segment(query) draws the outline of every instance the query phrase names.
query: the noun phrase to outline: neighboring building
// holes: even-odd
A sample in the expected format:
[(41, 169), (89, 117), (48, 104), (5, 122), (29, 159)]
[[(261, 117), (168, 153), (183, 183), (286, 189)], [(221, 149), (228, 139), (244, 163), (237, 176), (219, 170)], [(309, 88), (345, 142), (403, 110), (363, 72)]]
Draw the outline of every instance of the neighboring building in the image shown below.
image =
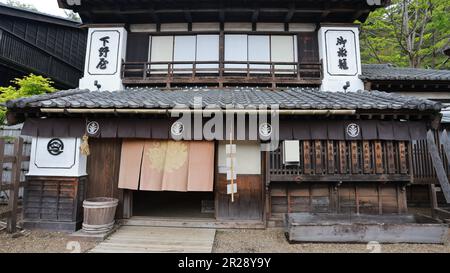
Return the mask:
[[(145, 1), (122, 1), (123, 5), (111, 5), (104, 1), (81, 1), (81, 5), (71, 6), (60, 0), (60, 6), (78, 12), (89, 28), (85, 72), (78, 89), (7, 102), (9, 124), (25, 121), (22, 133), (33, 137), (32, 155), (24, 203), (24, 225), (74, 230), (81, 222), (80, 205), (85, 197), (114, 196), (120, 200), (117, 217), (134, 224), (158, 224), (158, 217), (203, 219), (209, 227), (259, 228), (282, 223), (283, 214), (297, 212), (341, 214), (405, 214), (407, 210), (406, 185), (416, 182), (415, 168), (429, 158), (424, 154), (418, 154), (413, 145), (426, 142), (428, 129), (436, 128), (441, 106), (438, 102), (375, 91), (363, 91), (358, 25), (352, 23), (357, 19), (362, 21), (377, 7), (364, 0), (332, 1), (269, 1)], [(90, 155), (86, 157), (79, 149), (89, 136)], [(389, 1), (381, 1), (383, 7)]]
[(84, 63), (86, 48), (86, 31), (80, 28), (80, 23), (70, 20), (38, 12), (8, 6), (0, 3), (0, 86), (8, 86), (13, 79), (17, 77), (22, 77), (31, 73), (51, 78), (55, 82), (55, 86), (61, 89), (74, 88), (78, 86), (78, 82), (83, 74)]
[(406, 95), (441, 102), (443, 106), (442, 112), (443, 116), (442, 122), (447, 128), (450, 121), (450, 70), (440, 70), (396, 67), (390, 64), (362, 64), (362, 75), (359, 77), (364, 81), (366, 90), (381, 90), (401, 95)]

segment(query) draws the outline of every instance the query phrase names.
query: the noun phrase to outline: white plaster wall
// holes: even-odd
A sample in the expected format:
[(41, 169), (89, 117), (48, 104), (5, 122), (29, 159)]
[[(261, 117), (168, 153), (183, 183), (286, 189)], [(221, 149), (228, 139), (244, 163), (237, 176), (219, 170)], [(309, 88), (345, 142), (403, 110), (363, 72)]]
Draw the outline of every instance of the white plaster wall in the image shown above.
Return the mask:
[(55, 156), (50, 154), (47, 149), (47, 144), (52, 138), (33, 137), (32, 141), (29, 170), (26, 176), (53, 176), (74, 177), (78, 177), (87, 175), (86, 171), (87, 157), (81, 154), (80, 150), (81, 138), (59, 138), (64, 144), (64, 152)]
[[(80, 81), (79, 85), (80, 89), (88, 89), (92, 91), (112, 91), (123, 90), (124, 87), (122, 83), (121, 74), (121, 70), (122, 60), (126, 58), (127, 32), (123, 27), (115, 28), (89, 28), (86, 57), (84, 77)], [(112, 33), (120, 33), (119, 43), (109, 44), (110, 47), (109, 58), (110, 63), (115, 62), (114, 73), (89, 73), (89, 70), (92, 70), (90, 59), (98, 55), (98, 49), (93, 46), (94, 41), (90, 41), (95, 31), (105, 31), (105, 34), (109, 32)], [(95, 85), (95, 80), (102, 86), (99, 90)]]
[[(261, 156), (260, 143), (256, 141), (236, 141), (232, 144), (236, 144), (236, 164), (237, 162), (236, 171), (237, 174), (261, 174)], [(219, 173), (226, 173), (226, 160), (227, 156), (226, 151), (226, 144), (230, 143), (221, 141), (218, 146), (218, 167)]]
[[(324, 26), (320, 28), (318, 32), (319, 50), (319, 56), (323, 63), (323, 79), (321, 87), (321, 91), (333, 91), (331, 92), (343, 91), (347, 81), (351, 84), (347, 91), (356, 91), (364, 89), (364, 82), (358, 78), (361, 74), (361, 58), (360, 54), (359, 31), (358, 26), (351, 26)], [(326, 35), (327, 31), (340, 31), (347, 36), (350, 31), (354, 34), (354, 45), (356, 59), (354, 66), (348, 70), (355, 70), (348, 73), (353, 75), (344, 75), (347, 73), (342, 73), (342, 75), (335, 75), (334, 71), (330, 71), (330, 62), (335, 62), (338, 54), (327, 54), (327, 48), (333, 48), (337, 45), (335, 40), (326, 40)], [(347, 47), (351, 46), (347, 43)]]

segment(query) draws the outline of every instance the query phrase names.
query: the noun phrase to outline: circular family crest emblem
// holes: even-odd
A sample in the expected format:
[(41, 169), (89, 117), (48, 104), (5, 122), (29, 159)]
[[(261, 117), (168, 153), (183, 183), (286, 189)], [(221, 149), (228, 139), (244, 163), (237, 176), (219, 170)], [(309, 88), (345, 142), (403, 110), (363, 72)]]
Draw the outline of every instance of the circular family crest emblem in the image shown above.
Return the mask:
[(353, 138), (358, 137), (360, 134), (360, 126), (354, 123), (352, 123), (348, 125), (346, 131), (349, 136)]
[(181, 136), (183, 134), (184, 130), (184, 125), (180, 122), (176, 121), (178, 122), (173, 123), (171, 127), (171, 132), (173, 136)]
[(268, 123), (264, 123), (260, 125), (259, 130), (260, 135), (265, 138), (270, 137), (272, 133), (272, 125)]
[(100, 126), (98, 122), (94, 121), (91, 121), (87, 124), (86, 129), (87, 133), (92, 136), (95, 135), (99, 132), (100, 128)]
[(62, 141), (58, 138), (54, 138), (50, 140), (47, 145), (47, 149), (50, 154), (54, 156), (60, 155), (64, 150), (64, 145)]

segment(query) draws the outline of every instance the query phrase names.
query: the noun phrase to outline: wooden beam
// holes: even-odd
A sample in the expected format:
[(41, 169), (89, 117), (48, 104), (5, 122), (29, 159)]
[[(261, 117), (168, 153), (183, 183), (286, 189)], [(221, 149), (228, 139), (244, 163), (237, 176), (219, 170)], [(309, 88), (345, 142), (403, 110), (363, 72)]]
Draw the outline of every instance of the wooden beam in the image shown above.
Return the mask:
[(286, 14), (284, 22), (287, 23), (289, 23), (292, 19), (296, 11), (295, 8), (295, 4), (292, 4), (291, 7)]
[(256, 23), (258, 21), (259, 15), (259, 9), (255, 9), (253, 12), (252, 17), (252, 19), (251, 19), (253, 23)]
[(449, 202), (450, 204), (450, 184), (448, 180), (448, 178), (443, 165), (443, 162), (439, 154), (439, 151), (434, 139), (434, 135), (432, 131), (430, 129), (427, 133), (427, 140), (430, 156), (431, 154), (432, 163), (434, 168), (443, 193), (448, 204)]

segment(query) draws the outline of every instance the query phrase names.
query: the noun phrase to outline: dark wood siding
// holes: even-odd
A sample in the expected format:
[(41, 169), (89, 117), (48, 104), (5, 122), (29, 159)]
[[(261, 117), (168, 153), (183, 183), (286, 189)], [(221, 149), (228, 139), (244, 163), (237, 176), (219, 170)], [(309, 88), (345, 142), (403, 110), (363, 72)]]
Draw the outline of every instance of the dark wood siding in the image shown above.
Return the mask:
[(73, 26), (57, 24), (53, 24), (45, 22), (32, 20), (15, 16), (8, 16), (2, 15), (0, 18), (0, 43), (0, 56), (5, 65), (17, 70), (21, 75), (32, 73), (50, 77), (56, 84), (57, 88), (73, 88), (78, 86), (78, 82), (82, 75), (84, 66), (87, 38), (86, 30), (78, 28), (75, 23)]
[(298, 34), (298, 49), (299, 55), (298, 53), (300, 63), (307, 63), (318, 62), (319, 60), (318, 35), (317, 32), (303, 32)]
[[(65, 177), (27, 177), (27, 185), (24, 189), (24, 222), (28, 222), (32, 223), (36, 226), (43, 222), (52, 222), (60, 223), (61, 227), (65, 223), (73, 223), (73, 228), (77, 225), (81, 224), (82, 218), (82, 202), (84, 199), (86, 177), (77, 178)], [(54, 229), (58, 228), (56, 224)]]
[(149, 47), (149, 38), (150, 38), (149, 34), (143, 33), (129, 33), (128, 36), (127, 47), (126, 60), (129, 62), (137, 62), (148, 61)]
[(262, 177), (259, 175), (238, 175), (236, 182), (238, 186), (238, 192), (235, 196), (235, 202), (231, 203), (231, 196), (227, 194), (227, 189), (226, 189), (228, 182), (225, 175), (219, 173), (215, 188), (216, 194), (216, 218), (220, 220), (262, 220), (263, 212), (263, 194)]
[(407, 209), (406, 202), (406, 190), (397, 184), (389, 184), (367, 183), (362, 184), (354, 183), (345, 183), (340, 186), (331, 183), (313, 184), (272, 183), (270, 189), (270, 208), (272, 216), (276, 216), (285, 213), (305, 212), (312, 213), (338, 213), (353, 214), (357, 213), (366, 214), (397, 214), (406, 213)]
[(412, 173), (410, 160), (411, 150), (409, 142), (403, 141), (379, 141), (375, 140), (365, 141), (349, 141), (305, 140), (300, 142), (300, 161), (298, 165), (284, 165), (282, 146), (277, 150), (270, 154), (270, 181), (303, 181), (307, 182), (318, 181), (395, 181), (410, 182), (412, 179)]
[(119, 199), (119, 204), (116, 215), (117, 218), (122, 218), (123, 214), (123, 190), (118, 188), (118, 181), (120, 164), (121, 144), (121, 139), (90, 139), (90, 149), (91, 153), (88, 159), (87, 171), (88, 175), (87, 191), (86, 192), (87, 198), (102, 197), (113, 197)]

